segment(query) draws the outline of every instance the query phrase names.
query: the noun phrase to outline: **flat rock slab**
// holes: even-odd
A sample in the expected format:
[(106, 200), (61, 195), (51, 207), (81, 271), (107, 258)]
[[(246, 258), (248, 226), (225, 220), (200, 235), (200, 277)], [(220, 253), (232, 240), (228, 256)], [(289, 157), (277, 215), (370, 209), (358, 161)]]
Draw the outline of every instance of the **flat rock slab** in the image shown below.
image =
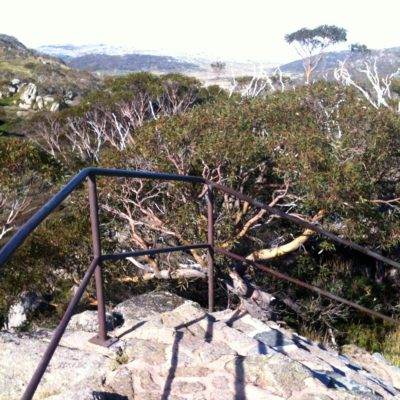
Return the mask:
[[(112, 348), (106, 349), (86, 342), (94, 333), (72, 330), (67, 331), (38, 389), (35, 399), (65, 400), (69, 399), (88, 400), (215, 400), (259, 400), (313, 400), (400, 399), (400, 371), (382, 358), (354, 348), (351, 354), (343, 355), (280, 327), (272, 322), (264, 323), (243, 312), (229, 311), (209, 314), (197, 304), (164, 292), (139, 296), (115, 307), (124, 319), (124, 326), (110, 333), (120, 339)], [(42, 330), (29, 335), (0, 333), (0, 400), (11, 400), (19, 398), (47, 345), (52, 332)], [(93, 326), (89, 322), (87, 331)]]
[(273, 348), (279, 351), (287, 351), (293, 349), (297, 347), (294, 341), (284, 335), (281, 331), (274, 329), (262, 332), (255, 335), (254, 338), (265, 345)]
[(125, 321), (134, 320), (149, 319), (150, 317), (158, 315), (165, 312), (171, 311), (186, 301), (183, 298), (168, 292), (151, 292), (134, 297), (119, 304), (113, 310), (122, 314)]
[[(89, 386), (92, 390), (101, 389), (102, 380), (108, 370), (109, 359), (98, 353), (66, 348), (61, 346), (57, 349), (37, 391), (36, 398), (46, 398), (53, 395), (57, 395), (69, 390), (81, 391)], [(19, 399), (45, 351), (48, 344), (48, 334), (41, 334), (40, 332), (36, 335), (12, 335), (5, 333), (0, 333), (0, 400), (6, 400)]]

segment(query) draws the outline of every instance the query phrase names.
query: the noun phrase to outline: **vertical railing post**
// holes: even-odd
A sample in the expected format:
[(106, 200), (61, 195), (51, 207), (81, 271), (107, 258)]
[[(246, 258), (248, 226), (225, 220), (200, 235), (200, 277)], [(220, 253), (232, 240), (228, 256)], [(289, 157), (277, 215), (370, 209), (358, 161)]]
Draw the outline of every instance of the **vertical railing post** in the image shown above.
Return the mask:
[[(98, 334), (89, 341), (107, 347), (115, 341), (107, 336), (105, 307), (104, 294), (104, 288), (101, 261), (99, 261), (95, 270), (96, 293), (97, 301), (98, 317), (99, 327)], [(101, 257), (101, 246), (99, 224), (99, 218), (97, 194), (96, 179), (92, 174), (88, 176), (88, 184), (91, 226), (93, 249), (93, 255), (95, 259)]]
[(209, 185), (207, 191), (206, 197), (207, 203), (207, 210), (208, 230), (207, 239), (209, 247), (208, 250), (208, 306), (209, 312), (213, 312), (214, 308), (214, 226), (213, 205), (214, 201), (212, 189)]

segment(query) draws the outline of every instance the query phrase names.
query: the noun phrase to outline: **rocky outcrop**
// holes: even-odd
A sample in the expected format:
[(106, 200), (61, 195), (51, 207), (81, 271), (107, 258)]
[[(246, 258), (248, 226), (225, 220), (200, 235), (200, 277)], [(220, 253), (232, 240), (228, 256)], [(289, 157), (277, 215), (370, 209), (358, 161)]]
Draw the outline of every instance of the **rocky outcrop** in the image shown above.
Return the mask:
[(13, 104), (23, 111), (36, 110), (47, 110), (53, 112), (60, 110), (60, 104), (73, 105), (75, 104), (75, 100), (76, 94), (71, 90), (66, 90), (60, 101), (52, 95), (43, 93), (34, 82), (22, 82), (18, 79), (13, 79), (5, 86), (0, 87), (0, 98), (5, 98), (9, 97), (13, 100)]
[(21, 294), (18, 300), (11, 306), (7, 316), (6, 324), (7, 328), (11, 331), (24, 329), (29, 323), (31, 318), (37, 313), (43, 312), (49, 309), (50, 305), (39, 297), (36, 293), (32, 292), (26, 292)]
[[(87, 342), (93, 333), (75, 330), (67, 331), (38, 390), (37, 398), (57, 400), (64, 399), (167, 399), (171, 400), (242, 399), (294, 400), (377, 399), (400, 399), (400, 372), (378, 355), (374, 356), (354, 347), (348, 355), (341, 354), (287, 330), (281, 328), (273, 322), (264, 323), (239, 310), (230, 310), (209, 314), (196, 303), (165, 293), (155, 293), (136, 297), (118, 306), (125, 322), (111, 333), (119, 339), (109, 350)], [(0, 399), (17, 399), (49, 338), (50, 331), (40, 331), (33, 334), (16, 336), (6, 333), (0, 334)], [(95, 312), (86, 312), (85, 319), (95, 318)]]
[(32, 108), (34, 103), (35, 103), (37, 94), (37, 86), (33, 83), (29, 83), (23, 87), (20, 91), (20, 99), (21, 103), (18, 105), (22, 108), (25, 106), (29, 108)]
[(17, 85), (16, 89), (19, 94), (19, 108), (26, 110), (40, 110), (45, 109), (54, 112), (58, 111), (60, 107), (60, 103), (52, 96), (47, 95), (43, 96), (38, 96), (38, 89), (35, 83), (29, 83), (27, 84), (21, 84)]

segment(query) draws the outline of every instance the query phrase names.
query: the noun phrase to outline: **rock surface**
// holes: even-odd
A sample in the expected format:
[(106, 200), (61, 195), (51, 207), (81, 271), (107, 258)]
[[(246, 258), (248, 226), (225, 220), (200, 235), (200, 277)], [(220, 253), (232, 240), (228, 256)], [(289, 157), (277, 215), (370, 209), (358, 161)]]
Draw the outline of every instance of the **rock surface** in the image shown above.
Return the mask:
[[(203, 400), (214, 399), (227, 400), (280, 399), (303, 400), (400, 399), (400, 370), (386, 362), (382, 356), (370, 354), (351, 345), (347, 356), (281, 328), (272, 322), (263, 323), (242, 311), (226, 311), (209, 314), (196, 303), (165, 293), (155, 293), (136, 297), (120, 304), (116, 309), (124, 317), (124, 324), (110, 333), (120, 340), (108, 349), (87, 342), (93, 333), (76, 330), (67, 330), (39, 387), (35, 398), (56, 400), (67, 399)], [(52, 333), (44, 330), (29, 334), (18, 335), (5, 332), (0, 334), (0, 400), (10, 400), (19, 398)], [(84, 320), (92, 318), (86, 312)], [(86, 327), (94, 327), (90, 321)]]

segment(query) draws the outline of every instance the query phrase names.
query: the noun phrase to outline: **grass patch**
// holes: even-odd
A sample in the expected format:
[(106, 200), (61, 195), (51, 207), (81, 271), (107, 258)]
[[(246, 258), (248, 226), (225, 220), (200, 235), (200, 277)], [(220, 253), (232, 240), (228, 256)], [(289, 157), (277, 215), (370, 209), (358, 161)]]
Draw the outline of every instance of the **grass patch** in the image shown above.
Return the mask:
[(127, 354), (123, 353), (121, 354), (116, 356), (115, 361), (119, 364), (121, 365), (126, 364), (129, 362), (129, 358)]
[(13, 105), (13, 103), (14, 99), (11, 97), (8, 97), (4, 98), (0, 98), (0, 106), (9, 106)]
[(398, 329), (388, 334), (385, 339), (382, 346), (382, 353), (387, 360), (396, 366), (400, 368), (400, 328), (396, 328)]
[(2, 124), (0, 122), (0, 136), (2, 136), (1, 134), (7, 133), (11, 132), (15, 130), (15, 124), (11, 122), (6, 122)]
[(32, 77), (32, 71), (28, 69), (22, 65), (19, 65), (14, 62), (15, 63), (4, 62), (0, 62), (0, 69), (4, 72), (8, 71), (14, 74), (22, 74), (26, 77)]

